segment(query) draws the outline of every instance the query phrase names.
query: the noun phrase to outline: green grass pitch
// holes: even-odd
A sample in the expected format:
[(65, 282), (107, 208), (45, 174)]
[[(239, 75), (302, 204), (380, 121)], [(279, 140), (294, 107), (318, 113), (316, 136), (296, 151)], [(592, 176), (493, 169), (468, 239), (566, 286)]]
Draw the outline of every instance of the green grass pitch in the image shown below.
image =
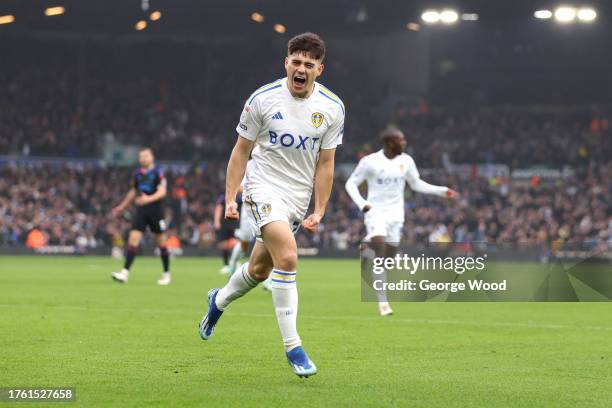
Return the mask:
[(128, 285), (112, 283), (109, 272), (120, 268), (120, 262), (106, 258), (82, 257), (0, 257), (0, 387), (76, 386), (77, 403), (59, 403), (52, 406), (122, 406), (226, 407), (247, 406), (285, 407), (398, 406), (423, 407), (612, 407), (612, 305), (605, 303), (394, 303), (395, 316), (379, 318), (375, 304), (360, 302), (360, 281), (357, 261), (310, 259), (301, 260), (298, 277), (300, 293), (299, 330), (306, 349), (319, 368), (319, 374), (306, 380), (295, 377), (286, 363), (269, 293), (258, 288), (228, 308), (209, 343), (199, 339), (196, 326), (205, 308), (205, 295), (209, 288), (223, 285), (226, 279), (217, 273), (219, 259), (192, 258), (173, 260), (173, 285), (159, 288), (156, 283), (160, 270), (159, 258), (137, 257)]

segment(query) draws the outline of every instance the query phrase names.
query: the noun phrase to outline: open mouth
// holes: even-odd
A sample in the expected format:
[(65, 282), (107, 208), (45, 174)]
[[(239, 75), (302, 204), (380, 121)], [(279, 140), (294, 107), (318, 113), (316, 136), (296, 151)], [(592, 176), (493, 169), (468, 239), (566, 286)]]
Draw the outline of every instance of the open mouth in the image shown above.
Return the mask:
[(297, 75), (293, 77), (294, 86), (300, 88), (305, 86), (306, 82), (306, 78), (303, 76)]

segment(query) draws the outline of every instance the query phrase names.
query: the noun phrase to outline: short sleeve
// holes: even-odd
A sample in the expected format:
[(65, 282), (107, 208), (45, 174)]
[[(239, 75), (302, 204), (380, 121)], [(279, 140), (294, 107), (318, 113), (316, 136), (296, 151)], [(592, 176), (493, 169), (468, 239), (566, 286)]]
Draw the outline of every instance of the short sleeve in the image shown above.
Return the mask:
[(344, 109), (341, 110), (343, 111), (339, 111), (333, 123), (327, 130), (323, 137), (323, 141), (321, 147), (323, 149), (333, 149), (342, 143), (344, 132)]
[(251, 99), (245, 103), (239, 122), (236, 128), (237, 133), (248, 140), (255, 141), (263, 123), (261, 116), (259, 99), (255, 98), (256, 99)]

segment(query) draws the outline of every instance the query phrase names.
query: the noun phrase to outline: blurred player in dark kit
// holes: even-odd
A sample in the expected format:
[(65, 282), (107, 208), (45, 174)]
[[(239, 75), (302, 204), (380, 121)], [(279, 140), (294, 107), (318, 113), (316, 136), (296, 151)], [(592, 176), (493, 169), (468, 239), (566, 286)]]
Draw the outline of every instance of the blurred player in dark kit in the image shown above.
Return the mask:
[(159, 167), (155, 166), (153, 151), (149, 147), (139, 151), (139, 159), (140, 167), (134, 173), (132, 187), (120, 204), (112, 209), (112, 214), (119, 217), (133, 201), (137, 208), (129, 235), (125, 255), (125, 261), (123, 269), (119, 272), (112, 272), (112, 279), (121, 283), (127, 283), (129, 275), (129, 270), (133, 262), (144, 233), (148, 227), (155, 235), (155, 239), (160, 251), (163, 268), (163, 273), (157, 284), (162, 285), (168, 285), (171, 281), (169, 269), (169, 255), (166, 245), (166, 223), (164, 219), (164, 213), (163, 200), (167, 193), (167, 182), (163, 172)]

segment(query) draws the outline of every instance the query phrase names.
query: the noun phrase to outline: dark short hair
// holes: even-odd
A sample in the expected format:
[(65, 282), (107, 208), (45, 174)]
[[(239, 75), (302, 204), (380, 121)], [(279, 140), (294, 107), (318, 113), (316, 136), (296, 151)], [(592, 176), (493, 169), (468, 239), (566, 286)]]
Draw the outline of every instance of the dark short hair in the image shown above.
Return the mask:
[(381, 132), (379, 137), (382, 143), (385, 144), (389, 142), (393, 137), (401, 135), (404, 136), (403, 132), (399, 129), (390, 127)]
[(303, 53), (314, 59), (323, 61), (326, 49), (324, 41), (316, 34), (311, 32), (307, 32), (298, 35), (290, 39), (288, 43), (288, 55), (295, 53)]
[(149, 147), (145, 147), (140, 149), (139, 154), (140, 152), (149, 151), (154, 157), (154, 153), (152, 148)]

